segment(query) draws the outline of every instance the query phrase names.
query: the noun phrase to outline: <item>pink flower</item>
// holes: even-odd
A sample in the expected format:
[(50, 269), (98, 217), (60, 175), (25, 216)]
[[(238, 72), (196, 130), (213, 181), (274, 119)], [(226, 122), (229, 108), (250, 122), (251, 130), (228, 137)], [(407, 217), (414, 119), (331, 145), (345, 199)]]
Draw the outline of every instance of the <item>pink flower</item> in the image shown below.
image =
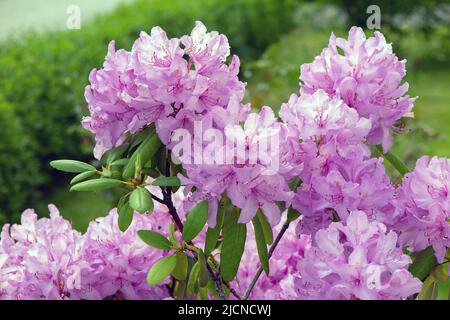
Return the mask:
[(167, 253), (149, 246), (137, 236), (137, 231), (144, 229), (151, 230), (167, 235), (170, 217), (167, 211), (156, 211), (148, 216), (135, 213), (132, 225), (123, 233), (119, 230), (117, 222), (118, 217), (117, 210), (113, 209), (106, 217), (99, 218), (90, 223), (88, 230), (84, 236), (83, 259), (89, 264), (89, 268), (83, 274), (84, 291), (79, 296), (84, 299), (104, 299), (110, 297), (118, 297), (129, 300), (140, 299), (162, 299), (170, 296), (164, 284), (157, 286), (149, 286), (146, 281), (147, 272), (154, 263)]
[(82, 253), (83, 238), (80, 233), (72, 229), (70, 223), (62, 218), (57, 210), (53, 205), (49, 205), (50, 218), (43, 218), (38, 220), (34, 210), (28, 209), (23, 213), (20, 225), (4, 225), (0, 241), (0, 299), (71, 299), (77, 296), (82, 287), (82, 274), (90, 266), (83, 260)]
[(372, 144), (382, 144), (385, 153), (391, 148), (392, 140), (390, 130), (394, 128), (397, 121), (403, 117), (413, 117), (412, 110), (414, 99), (406, 95), (408, 84), (399, 85), (405, 75), (405, 60), (399, 61), (392, 51), (392, 46), (386, 42), (384, 37), (380, 32), (375, 32), (373, 37), (367, 38), (361, 28), (352, 27), (349, 32), (348, 40), (331, 35), (328, 47), (324, 49), (320, 55), (316, 57), (313, 63), (302, 65), (300, 79), (303, 83), (300, 90), (302, 94), (311, 94), (320, 89), (324, 90), (331, 96), (338, 96), (349, 106), (356, 109), (360, 115), (370, 120), (372, 126), (367, 140)]
[[(268, 300), (295, 299), (295, 289), (292, 275), (295, 271), (298, 260), (311, 245), (311, 241), (310, 236), (304, 235), (296, 235), (294, 225), (291, 225), (282, 238), (273, 255), (269, 261), (270, 267), (270, 272), (268, 277), (264, 272), (258, 280), (249, 298), (253, 300)], [(240, 293), (243, 294), (250, 284), (260, 263), (255, 242), (253, 229), (248, 228), (246, 245), (236, 279), (232, 286)], [(278, 224), (273, 230), (275, 236), (279, 231), (282, 224)]]
[[(296, 168), (290, 161), (279, 161), (290, 157), (294, 141), (290, 140), (287, 127), (276, 119), (272, 110), (264, 106), (259, 113), (249, 114), (242, 127), (238, 125), (225, 127), (224, 132), (227, 141), (240, 142), (231, 144), (225, 143), (215, 146), (214, 150), (219, 150), (223, 157), (223, 163), (184, 165), (187, 177), (180, 176), (183, 183), (188, 186), (186, 193), (195, 186), (195, 192), (189, 196), (187, 204), (191, 206), (200, 200), (208, 199), (210, 206), (208, 225), (215, 226), (217, 202), (221, 195), (226, 192), (234, 205), (241, 209), (239, 223), (247, 223), (255, 216), (258, 208), (262, 210), (272, 225), (278, 224), (281, 213), (275, 201), (289, 202), (293, 195), (288, 186), (289, 181), (300, 168)], [(267, 143), (265, 147), (261, 147), (261, 143)], [(226, 157), (232, 155), (230, 159)]]
[(415, 170), (405, 175), (401, 186), (398, 190), (396, 206), (396, 220), (392, 228), (400, 232), (399, 240), (404, 246), (408, 246), (412, 251), (420, 251), (431, 245), (434, 249), (437, 258), (439, 262), (443, 262), (446, 251), (450, 246), (450, 159), (423, 156), (417, 161)]
[(294, 273), (295, 289), (298, 299), (360, 299), (364, 300), (383, 299), (403, 299), (420, 291), (422, 283), (408, 272), (407, 267), (411, 262), (409, 256), (403, 254), (401, 248), (397, 247), (397, 235), (392, 231), (386, 232), (386, 226), (376, 221), (369, 222), (365, 213), (361, 211), (353, 211), (349, 216), (346, 223), (333, 223), (326, 229), (322, 229), (315, 234), (315, 245), (306, 250), (304, 254), (298, 261), (297, 268)]
[(123, 50), (115, 51), (114, 42), (110, 43), (107, 57), (101, 70), (94, 69), (89, 76), (90, 85), (86, 87), (85, 96), (89, 106), (90, 116), (83, 119), (83, 126), (95, 134), (96, 146), (94, 152), (95, 158), (100, 158), (105, 151), (123, 143), (128, 133), (133, 134), (151, 124), (156, 122), (158, 132), (163, 142), (168, 145), (171, 132), (177, 128), (191, 129), (194, 120), (203, 120), (213, 108), (226, 108), (230, 101), (230, 97), (235, 96), (239, 101), (243, 98), (245, 84), (238, 80), (239, 59), (234, 55), (229, 66), (226, 62), (229, 52), (228, 38), (215, 32), (207, 33), (205, 26), (198, 21), (190, 36), (184, 36), (182, 40), (175, 38), (169, 39), (164, 31), (158, 27), (153, 28), (150, 35), (142, 31), (130, 52)]

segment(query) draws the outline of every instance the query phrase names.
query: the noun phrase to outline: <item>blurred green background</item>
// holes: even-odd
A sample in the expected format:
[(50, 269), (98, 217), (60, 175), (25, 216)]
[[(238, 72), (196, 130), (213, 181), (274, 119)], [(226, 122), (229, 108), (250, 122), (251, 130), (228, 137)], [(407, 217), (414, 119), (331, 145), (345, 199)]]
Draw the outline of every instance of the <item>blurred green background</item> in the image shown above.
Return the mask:
[[(31, 206), (43, 215), (47, 214), (46, 203), (56, 203), (64, 216), (71, 220), (76, 228), (84, 230), (91, 219), (104, 214), (112, 207), (116, 195), (108, 193), (68, 193), (68, 176), (51, 170), (48, 164), (50, 160), (64, 158), (92, 161), (92, 137), (80, 127), (80, 120), (86, 109), (83, 94), (89, 72), (92, 68), (101, 66), (109, 41), (115, 38), (117, 47), (129, 49), (141, 30), (149, 31), (152, 26), (159, 25), (174, 37), (190, 32), (196, 20), (202, 20), (210, 30), (217, 30), (228, 35), (233, 53), (239, 54), (242, 62), (241, 78), (248, 83), (247, 98), (255, 109), (265, 104), (277, 110), (292, 92), (298, 92), (299, 65), (313, 59), (327, 43), (330, 33), (345, 37), (350, 26), (357, 25), (364, 27), (369, 16), (366, 12), (368, 5), (377, 4), (381, 10), (381, 29), (399, 57), (407, 59), (407, 80), (410, 84), (410, 95), (419, 97), (415, 104), (415, 118), (407, 123), (402, 133), (396, 134), (394, 151), (412, 167), (419, 155), (426, 154), (450, 157), (450, 71), (450, 3), (446, 1), (352, 1), (346, 0), (324, 1), (289, 0), (147, 0), (98, 0), (94, 2), (85, 0), (2, 0), (0, 4), (0, 138), (0, 225), (6, 222), (17, 222), (23, 210)], [(81, 30), (66, 29), (67, 7), (73, 3), (81, 8)]]

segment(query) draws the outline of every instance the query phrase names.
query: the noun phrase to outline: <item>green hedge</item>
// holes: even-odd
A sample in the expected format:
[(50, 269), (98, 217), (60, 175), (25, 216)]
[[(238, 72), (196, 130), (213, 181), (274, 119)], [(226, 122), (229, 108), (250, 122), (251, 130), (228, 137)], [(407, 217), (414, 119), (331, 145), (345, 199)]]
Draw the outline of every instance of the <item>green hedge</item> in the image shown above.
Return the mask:
[(0, 108), (9, 110), (0, 117), (2, 137), (8, 136), (0, 140), (1, 159), (0, 184), (0, 215), (18, 215), (23, 208), (36, 205), (36, 199), (52, 190), (60, 179), (48, 166), (49, 160), (57, 158), (71, 158), (84, 160), (91, 157), (91, 139), (81, 128), (79, 121), (86, 110), (83, 94), (91, 68), (101, 66), (109, 41), (115, 38), (117, 46), (129, 49), (141, 30), (149, 31), (152, 26), (160, 25), (172, 36), (178, 36), (190, 32), (196, 20), (202, 20), (210, 30), (214, 29), (224, 33), (229, 37), (234, 53), (239, 54), (243, 63), (257, 57), (271, 43), (277, 41), (280, 35), (288, 31), (294, 26), (293, 17), (297, 0), (198, 0), (194, 1), (178, 0), (152, 0), (119, 6), (113, 13), (99, 16), (92, 21), (82, 24), (81, 30), (71, 30), (38, 34), (30, 33), (3, 42), (0, 46), (0, 87), (4, 98)]
[(26, 129), (22, 124), (19, 118), (15, 115), (11, 104), (7, 103), (1, 95), (0, 97), (0, 127), (2, 131), (0, 147), (0, 195), (2, 210), (4, 214), (0, 214), (0, 225), (10, 219), (11, 212), (16, 212), (24, 208), (20, 207), (26, 202), (27, 198), (33, 198), (33, 193), (31, 191), (39, 185), (45, 182), (43, 175), (38, 175), (34, 176), (37, 171), (38, 163), (31, 150), (31, 141), (26, 133)]

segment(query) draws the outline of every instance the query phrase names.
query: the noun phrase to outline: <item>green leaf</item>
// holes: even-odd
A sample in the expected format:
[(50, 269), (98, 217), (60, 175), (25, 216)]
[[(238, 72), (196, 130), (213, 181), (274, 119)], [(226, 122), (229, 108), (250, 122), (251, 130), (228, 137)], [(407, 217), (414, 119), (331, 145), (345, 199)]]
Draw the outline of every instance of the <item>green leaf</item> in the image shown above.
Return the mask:
[(172, 177), (159, 177), (154, 180), (151, 184), (155, 186), (170, 187), (182, 186), (181, 185), (181, 183), (179, 179), (175, 176), (170, 176)]
[(208, 281), (208, 282), (207, 286), (206, 286), (209, 291), (215, 298), (220, 299), (221, 299), (219, 294), (216, 288), (216, 286), (212, 278), (211, 277)]
[(138, 230), (138, 235), (142, 241), (143, 241), (150, 246), (151, 246), (158, 249), (165, 250), (169, 250), (172, 248), (172, 244), (169, 240), (159, 233), (149, 230)]
[(289, 222), (293, 222), (294, 221), (300, 217), (300, 213), (299, 213), (294, 209), (291, 207), (289, 207), (288, 210), (287, 219)]
[(124, 158), (123, 159), (119, 159), (111, 163), (110, 166), (124, 166), (128, 164), (129, 160), (130, 159)]
[(438, 292), (437, 284), (434, 277), (430, 276), (424, 281), (421, 292), (419, 293), (418, 298), (420, 300), (436, 300)]
[(450, 277), (449, 279), (447, 274), (447, 278), (444, 282), (444, 280), (439, 280), (437, 281), (438, 291), (437, 296), (437, 300), (449, 300), (450, 296)]
[(135, 210), (142, 214), (143, 213), (148, 212), (152, 212), (154, 207), (153, 200), (152, 200), (150, 192), (146, 189), (141, 187), (138, 187), (131, 193), (130, 198), (130, 206)]
[(128, 143), (123, 143), (123, 144), (113, 149), (107, 151), (102, 157), (102, 162), (107, 164), (108, 165), (113, 165), (114, 162), (122, 157), (129, 147), (131, 145)]
[(273, 235), (272, 228), (268, 222), (266, 217), (265, 216), (261, 211), (262, 210), (258, 210), (257, 217), (260, 223), (263, 233), (265, 241), (265, 243), (269, 245), (273, 243)]
[(187, 255), (183, 252), (181, 252), (176, 255), (177, 259), (176, 265), (172, 272), (172, 274), (176, 280), (186, 280), (187, 276), (188, 268), (188, 260)]
[(95, 171), (89, 171), (83, 172), (75, 176), (70, 182), (70, 184), (75, 184), (84, 180), (90, 177), (95, 175), (97, 173), (96, 169)]
[(416, 254), (412, 264), (410, 265), (409, 270), (415, 277), (423, 281), (431, 272), (434, 266), (436, 266), (437, 262), (434, 251), (432, 247), (428, 247), (427, 249), (421, 251)]
[(131, 157), (128, 163), (125, 167), (123, 171), (123, 177), (126, 179), (130, 179), (134, 177), (135, 171), (135, 166), (138, 155), (140, 155), (140, 162), (144, 165), (151, 159), (158, 149), (160, 145), (160, 142), (154, 128), (152, 128), (152, 132), (148, 135), (142, 143), (136, 150)]
[(209, 277), (208, 278), (208, 273), (206, 265), (206, 260), (204, 255), (202, 251), (200, 249), (197, 253), (198, 257), (199, 269), (199, 285), (200, 287), (204, 287), (207, 285)]
[(169, 228), (169, 239), (172, 244), (177, 247), (180, 247), (181, 245), (177, 238), (175, 234), (174, 225), (173, 223), (170, 223)]
[(200, 232), (203, 228), (206, 223), (208, 214), (208, 201), (202, 201), (194, 206), (186, 217), (186, 221), (183, 230), (183, 240), (187, 242), (195, 238)]
[(295, 192), (300, 184), (301, 183), (301, 179), (299, 177), (295, 177), (292, 181), (289, 182), (289, 186), (290, 190)]
[(118, 223), (119, 229), (123, 232), (125, 232), (131, 224), (133, 219), (133, 211), (131, 207), (129, 206), (128, 202), (127, 202), (120, 206), (118, 214)]
[(197, 281), (198, 280), (200, 267), (198, 262), (196, 262), (193, 266), (190, 273), (189, 278), (187, 285), (187, 290), (186, 292), (187, 296), (191, 296), (194, 292), (195, 294)]
[(208, 228), (207, 232), (206, 233), (206, 237), (204, 249), (206, 255), (209, 255), (216, 247), (220, 234), (223, 224), (225, 214), (227, 205), (227, 200), (225, 196), (219, 203), (219, 205), (216, 222), (216, 226), (213, 228)]
[(197, 296), (198, 300), (209, 300), (208, 293), (208, 291), (206, 287), (200, 287), (198, 291), (199, 291)]
[(233, 212), (224, 227), (223, 232), (223, 238), (220, 261), (220, 268), (222, 277), (226, 281), (232, 281), (235, 277), (244, 251), (246, 236), (246, 225), (237, 223), (238, 218), (238, 214)]
[(186, 281), (176, 281), (173, 292), (174, 296), (177, 300), (183, 300), (186, 288)]
[(80, 161), (72, 160), (56, 160), (50, 162), (50, 166), (58, 170), (71, 173), (79, 173), (89, 171), (96, 171), (95, 167), (89, 164)]
[(70, 189), (70, 191), (94, 191), (107, 189), (119, 187), (123, 186), (125, 184), (123, 181), (115, 179), (103, 178), (99, 178), (101, 179), (96, 179), (84, 181), (80, 183), (73, 185)]
[(264, 234), (260, 221), (257, 216), (251, 220), (253, 221), (252, 222), (254, 227), (255, 237), (259, 259), (263, 268), (264, 271), (268, 276), (269, 272), (269, 267), (268, 254), (265, 237)]
[(147, 280), (148, 284), (152, 286), (160, 283), (167, 277), (171, 274), (177, 263), (177, 259), (176, 255), (172, 255), (163, 258), (158, 261), (152, 266), (147, 275)]
[(376, 149), (383, 158), (385, 159), (403, 176), (411, 171), (411, 169), (407, 166), (394, 154), (390, 151), (386, 152), (388, 153), (383, 153), (383, 149), (381, 145), (376, 145)]

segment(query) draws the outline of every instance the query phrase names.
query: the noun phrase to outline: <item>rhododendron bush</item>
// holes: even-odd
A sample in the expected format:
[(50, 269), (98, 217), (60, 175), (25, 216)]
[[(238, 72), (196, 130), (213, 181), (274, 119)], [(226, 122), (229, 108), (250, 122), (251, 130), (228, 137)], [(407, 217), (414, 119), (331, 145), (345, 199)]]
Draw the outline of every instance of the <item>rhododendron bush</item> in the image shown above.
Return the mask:
[[(282, 105), (278, 116), (266, 105), (256, 112), (244, 102), (245, 84), (239, 80), (239, 57), (231, 56), (227, 36), (206, 29), (202, 22), (197, 22), (191, 34), (173, 39), (157, 26), (149, 34), (142, 32), (130, 51), (115, 48), (115, 42), (110, 43), (103, 68), (91, 72), (85, 94), (90, 114), (82, 120), (83, 127), (95, 135), (94, 155), (102, 167), (71, 160), (56, 160), (50, 163), (55, 169), (78, 174), (71, 180), (71, 191), (121, 190), (122, 194), (116, 209), (92, 222), (84, 234), (77, 231), (50, 205), (50, 217), (39, 219), (31, 208), (22, 213), (22, 224), (3, 227), (0, 243), (0, 299), (434, 299), (448, 287), (450, 232), (450, 159), (422, 156), (411, 171), (391, 151), (393, 136), (403, 118), (411, 116), (415, 98), (407, 95), (405, 60), (399, 60), (381, 33), (377, 32), (367, 38), (361, 28), (351, 27), (347, 39), (331, 36), (327, 47), (310, 63), (300, 67), (300, 88)], [(404, 178), (395, 185), (383, 166), (389, 161)]]

